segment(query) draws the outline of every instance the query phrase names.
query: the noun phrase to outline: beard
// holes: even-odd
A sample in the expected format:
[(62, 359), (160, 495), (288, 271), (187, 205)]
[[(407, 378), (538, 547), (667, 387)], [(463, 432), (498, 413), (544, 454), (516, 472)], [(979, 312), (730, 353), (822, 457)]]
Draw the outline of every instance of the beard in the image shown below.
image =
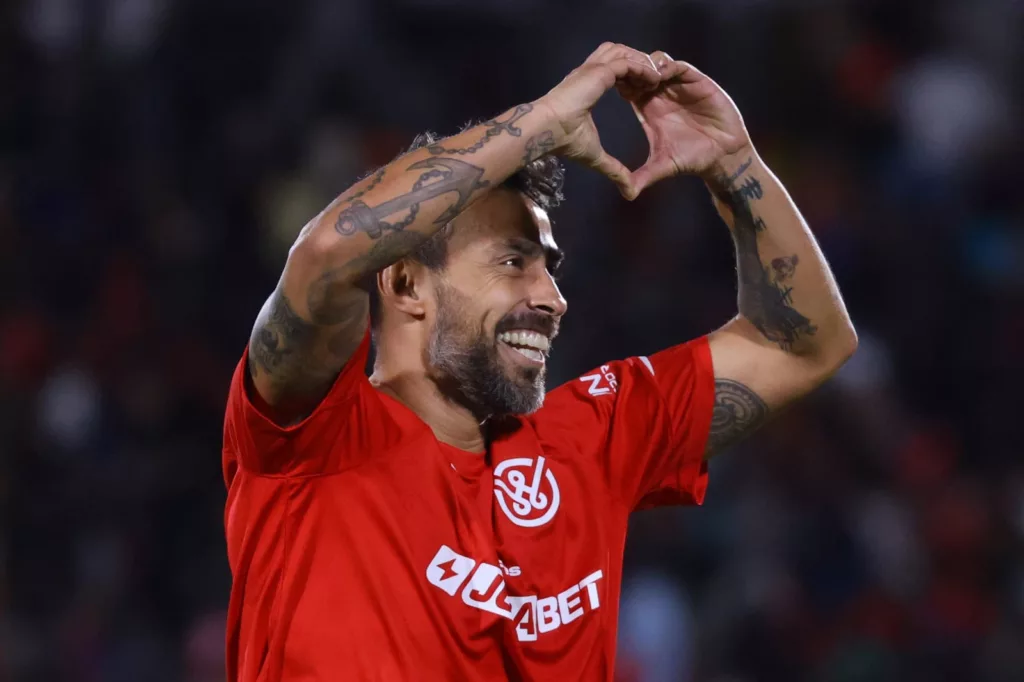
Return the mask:
[(462, 404), (482, 420), (495, 416), (530, 414), (543, 404), (545, 393), (545, 371), (544, 367), (511, 366), (499, 356), (497, 335), (503, 331), (519, 328), (528, 320), (536, 327), (550, 331), (549, 337), (554, 335), (556, 322), (548, 316), (537, 313), (505, 316), (498, 324), (493, 339), (482, 329), (476, 329), (463, 311), (472, 310), (471, 300), (448, 285), (441, 284), (438, 289), (438, 315), (426, 349), (428, 365), (441, 392)]

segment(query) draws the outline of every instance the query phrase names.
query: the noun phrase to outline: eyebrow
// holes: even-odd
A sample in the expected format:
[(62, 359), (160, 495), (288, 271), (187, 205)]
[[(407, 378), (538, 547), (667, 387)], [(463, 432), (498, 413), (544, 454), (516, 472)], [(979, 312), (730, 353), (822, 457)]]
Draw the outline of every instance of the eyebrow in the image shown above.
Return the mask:
[(543, 254), (547, 268), (551, 273), (556, 272), (564, 260), (565, 254), (562, 249), (555, 247), (546, 247), (534, 241), (520, 237), (508, 238), (503, 242), (503, 246), (514, 251), (527, 258), (536, 258)]

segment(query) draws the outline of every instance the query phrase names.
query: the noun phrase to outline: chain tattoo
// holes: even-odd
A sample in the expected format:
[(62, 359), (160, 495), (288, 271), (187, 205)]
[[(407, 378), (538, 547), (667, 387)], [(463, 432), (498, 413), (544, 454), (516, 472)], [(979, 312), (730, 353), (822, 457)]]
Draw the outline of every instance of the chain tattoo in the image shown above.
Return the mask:
[(488, 126), (483, 137), (471, 146), (463, 148), (445, 148), (440, 142), (427, 146), (427, 150), (433, 155), (450, 154), (465, 155), (474, 154), (492, 139), (505, 132), (514, 137), (520, 137), (523, 131), (513, 124), (533, 110), (533, 105), (529, 103), (517, 105), (507, 120), (501, 121), (492, 118), (483, 124)]
[[(444, 158), (426, 158), (410, 165), (407, 170), (425, 169), (408, 192), (383, 202), (376, 206), (370, 206), (357, 198), (338, 214), (334, 227), (341, 236), (351, 236), (361, 231), (375, 241), (386, 233), (400, 232), (415, 221), (422, 203), (451, 192), (457, 192), (457, 200), (433, 222), (440, 225), (449, 222), (461, 211), (475, 191), (489, 187), (490, 183), (481, 179), (484, 169), (456, 159)], [(406, 217), (393, 223), (386, 222), (384, 218), (406, 210), (410, 211)]]
[(758, 234), (767, 229), (763, 219), (754, 216), (751, 204), (763, 196), (762, 186), (755, 177), (749, 177), (741, 184), (736, 183), (750, 165), (749, 160), (731, 177), (722, 176), (708, 184), (716, 197), (730, 208), (734, 216), (733, 236), (736, 247), (739, 278), (739, 311), (767, 338), (784, 350), (790, 350), (803, 337), (815, 334), (818, 328), (792, 306), (792, 287), (782, 284), (792, 277), (798, 263), (796, 255), (773, 260), (768, 266), (764, 263), (758, 249)]

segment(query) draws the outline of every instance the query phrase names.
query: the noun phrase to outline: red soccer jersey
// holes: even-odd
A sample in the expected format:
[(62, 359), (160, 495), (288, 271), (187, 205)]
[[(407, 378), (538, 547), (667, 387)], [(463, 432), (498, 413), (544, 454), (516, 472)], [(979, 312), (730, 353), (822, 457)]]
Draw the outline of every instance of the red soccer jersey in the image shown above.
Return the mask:
[(248, 398), (244, 384), (245, 356), (235, 370), (226, 413), (222, 468), (229, 491), (224, 522), (233, 583), (228, 618), (227, 660), (229, 682), (472, 680), (612, 680), (622, 560), (629, 512), (646, 505), (702, 502), (707, 478), (703, 454), (712, 414), (714, 385), (709, 346), (704, 338), (645, 357), (609, 363), (550, 392), (541, 409), (494, 442), (487, 456), (465, 452), (438, 442), (429, 427), (404, 405), (371, 387), (364, 370), (370, 344), (369, 333), (320, 406), (299, 425), (281, 429), (263, 416)]

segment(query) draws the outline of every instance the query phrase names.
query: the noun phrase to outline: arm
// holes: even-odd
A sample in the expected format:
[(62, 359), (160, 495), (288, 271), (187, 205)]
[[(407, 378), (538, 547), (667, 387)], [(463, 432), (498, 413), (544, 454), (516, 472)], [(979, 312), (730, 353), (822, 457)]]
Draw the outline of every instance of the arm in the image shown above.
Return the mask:
[(816, 241), (784, 187), (750, 148), (723, 160), (706, 179), (718, 209), (732, 233), (737, 259), (739, 315), (709, 336), (716, 379), (716, 403), (706, 454), (713, 455), (756, 429), (771, 412), (808, 393), (829, 378), (855, 351), (858, 340), (833, 276)]
[(712, 192), (717, 208), (732, 231), (737, 257), (739, 315), (709, 336), (715, 379), (715, 407), (705, 457), (711, 456), (757, 429), (773, 412), (824, 383), (854, 352), (858, 340), (834, 279), (820, 249), (787, 192), (756, 154), (735, 104), (715, 82), (685, 62), (674, 62), (664, 52), (651, 55), (666, 79), (656, 93), (631, 100), (652, 147), (648, 162), (633, 175), (638, 191), (663, 178), (682, 173), (699, 174)]
[(322, 398), (367, 331), (369, 301), (363, 282), (377, 271), (406, 256), (491, 188), (498, 185), (524, 165), (547, 152), (559, 153), (581, 161), (611, 177), (629, 197), (629, 172), (601, 149), (589, 110), (606, 91), (622, 79), (650, 88), (658, 84), (660, 76), (645, 54), (640, 60), (618, 48), (603, 46), (540, 100), (515, 107), (496, 118), (435, 144), (402, 156), (346, 191), (302, 229), (291, 250), (280, 282), (258, 315), (249, 343), (249, 378), (276, 423), (292, 423), (310, 412)]
[[(257, 318), (249, 343), (249, 369), (253, 386), (268, 405), (276, 421), (285, 422), (305, 415), (323, 398), (338, 372), (362, 340), (368, 324), (369, 300), (363, 282), (376, 271), (409, 254), (492, 185), (500, 184), (523, 164), (523, 143), (550, 125), (545, 114), (526, 103), (494, 119), (430, 147), (419, 149), (399, 158), (346, 191), (304, 227), (290, 251), (282, 277)], [(450, 151), (471, 149), (480, 146), (460, 157)]]

